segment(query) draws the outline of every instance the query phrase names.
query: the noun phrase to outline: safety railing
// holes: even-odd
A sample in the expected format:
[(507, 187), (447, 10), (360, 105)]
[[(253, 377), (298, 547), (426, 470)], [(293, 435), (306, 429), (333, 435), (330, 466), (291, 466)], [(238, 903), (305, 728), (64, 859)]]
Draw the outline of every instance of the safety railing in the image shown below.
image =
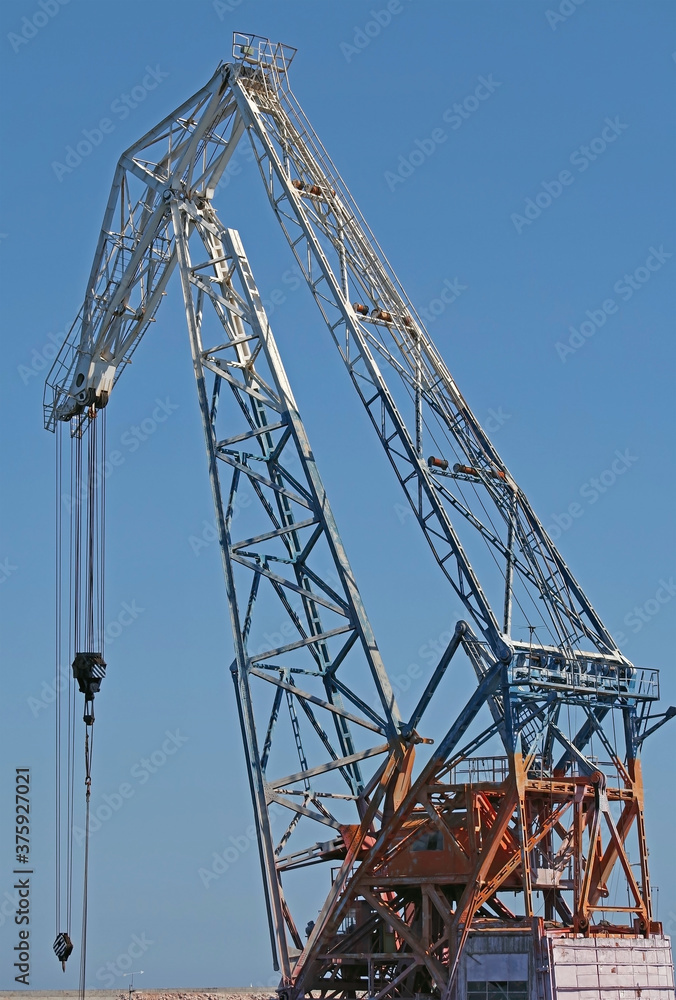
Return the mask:
[(509, 762), (507, 756), (488, 756), (484, 757), (470, 757), (465, 759), (450, 770), (450, 784), (473, 784), (483, 782), (500, 783), (507, 778), (509, 771)]
[(518, 687), (542, 688), (607, 696), (611, 695), (638, 700), (659, 700), (659, 670), (637, 667), (624, 661), (613, 660), (593, 654), (580, 653), (571, 657), (544, 649), (534, 647), (528, 651), (517, 652), (509, 668), (509, 679), (511, 684)]

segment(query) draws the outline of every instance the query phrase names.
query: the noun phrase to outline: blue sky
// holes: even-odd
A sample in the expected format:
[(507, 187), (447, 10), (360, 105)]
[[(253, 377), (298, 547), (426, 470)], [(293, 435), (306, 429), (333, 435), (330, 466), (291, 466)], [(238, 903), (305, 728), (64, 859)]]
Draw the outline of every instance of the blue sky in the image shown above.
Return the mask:
[[(42, 383), (55, 349), (80, 307), (116, 160), (122, 151), (203, 84), (230, 51), (232, 30), (253, 31), (298, 47), (291, 84), (417, 307), (431, 316), (428, 326), (457, 381), (608, 626), (635, 663), (661, 668), (664, 704), (676, 703), (673, 663), (674, 583), (674, 155), (675, 15), (671, 3), (588, 0), (578, 5), (537, 0), (401, 1), (387, 25), (379, 4), (245, 1), (6, 0), (0, 9), (4, 106), (1, 231), (3, 327), (3, 534), (0, 571), (4, 653), (0, 772), (2, 807), (0, 901), (12, 892), (11, 805), (15, 767), (29, 765), (33, 776), (32, 987), (76, 988), (77, 963), (63, 976), (53, 956), (53, 676), (54, 440), (42, 429)], [(271, 984), (259, 871), (248, 831), (252, 818), (227, 666), (231, 659), (221, 568), (210, 530), (213, 515), (181, 302), (174, 286), (107, 410), (109, 443), (125, 457), (108, 481), (108, 677), (98, 705), (94, 800), (111, 814), (92, 835), (89, 985), (124, 989), (123, 968), (143, 969), (142, 987)], [(217, 210), (227, 224), (241, 231), (390, 674), (412, 699), (421, 685), (410, 665), (429, 666), (432, 646), (459, 616), (378, 448), (306, 290), (287, 276), (293, 263), (249, 162), (242, 156), (241, 169), (218, 194)], [(648, 834), (661, 920), (676, 931), (676, 881), (672, 859), (674, 800), (668, 789), (675, 732), (666, 726), (645, 747)], [(11, 989), (15, 926), (0, 904), (0, 989)], [(232, 860), (207, 886), (199, 874), (229, 847)], [(460, 674), (453, 681), (459, 695), (470, 692), (471, 678)], [(85, 139), (92, 152), (68, 154)], [(133, 426), (148, 431), (135, 447)], [(161, 400), (166, 420), (152, 419)]]

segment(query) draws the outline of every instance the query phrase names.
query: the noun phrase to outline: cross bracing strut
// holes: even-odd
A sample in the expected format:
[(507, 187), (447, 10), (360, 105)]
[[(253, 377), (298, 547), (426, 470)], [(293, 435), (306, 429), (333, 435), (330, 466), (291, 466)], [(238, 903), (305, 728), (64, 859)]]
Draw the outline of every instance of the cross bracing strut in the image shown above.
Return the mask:
[[(504, 559), (505, 604), (511, 608), (515, 575), (523, 587), (536, 593), (538, 613), (544, 608), (547, 619), (542, 625), (563, 649), (579, 649), (583, 640), (606, 655), (622, 655), (534, 515), (461, 394), (331, 162), (275, 68), (266, 70), (247, 62), (221, 67), (206, 87), (124, 154), (116, 174), (84, 306), (56, 363), (46, 404), (47, 426), (85, 404), (94, 395), (104, 399), (149, 325), (175, 262), (175, 250), (167, 226), (166, 198), (190, 191), (196, 205), (213, 194), (240, 138), (249, 135), (275, 212), (331, 330), (354, 383), (439, 564), (480, 631), (503, 662), (510, 658), (509, 635), (493, 613), (443, 499)], [(391, 367), (402, 387), (414, 393), (419, 409), (414, 418), (441, 421), (458, 456), (475, 475), (456, 480), (459, 491), (469, 481), (469, 495), (457, 494), (421, 456), (420, 443), (409, 434), (401, 410), (375, 358)], [(349, 300), (359, 295), (370, 300), (375, 317), (360, 315)], [(130, 194), (135, 177), (146, 184), (136, 201)], [(112, 231), (119, 210), (122, 226)]]
[[(545, 640), (529, 644), (528, 665), (551, 664), (552, 649), (565, 658), (559, 679), (567, 691), (577, 685), (569, 679), (584, 674), (609, 678), (607, 694), (632, 717), (636, 708), (622, 694), (653, 698), (657, 695), (654, 674), (646, 686), (644, 674), (623, 689), (622, 680), (634, 670), (615, 643), (469, 407), (329, 157), (289, 89), (259, 65), (243, 62), (232, 86), (270, 202), (399, 481), (440, 566), (495, 658), (508, 663), (515, 647), (514, 627), (526, 628), (539, 617)], [(470, 562), (468, 544), (476, 550), (477, 536), (505, 561), (496, 560), (503, 607), (500, 621)], [(425, 462), (420, 438), (434, 425), (441, 429), (449, 458)], [(404, 419), (404, 405), (413, 410), (414, 434), (410, 433)], [(504, 712), (504, 702), (491, 695), (492, 712)], [(461, 515), (461, 525), (454, 523), (444, 502)], [(392, 370), (394, 381), (386, 381), (382, 364)], [(532, 687), (541, 691), (547, 686), (543, 677)], [(460, 526), (472, 529), (461, 537)], [(458, 460), (448, 476), (453, 456)], [(600, 654), (603, 670), (594, 662)], [(520, 623), (514, 613), (519, 604)]]
[[(620, 908), (647, 934), (652, 925), (638, 750), (658, 717), (650, 712), (660, 693), (657, 671), (636, 668), (623, 656), (470, 409), (330, 159), (288, 88), (287, 72), (294, 50), (253, 36), (235, 36), (234, 62), (220, 66), (207, 85), (123, 154), (118, 165), (83, 305), (47, 380), (44, 421), (51, 431), (62, 420), (83, 434), (150, 326), (174, 268), (179, 271), (206, 445), (235, 651), (232, 670), (255, 814), (273, 954), (290, 994), (352, 995), (367, 985), (373, 997), (406, 996), (435, 989), (452, 1000), (464, 942), (477, 920), (499, 919), (505, 927), (536, 919), (534, 893), (546, 886), (546, 913), (577, 933), (604, 933), (608, 875), (617, 867), (625, 872), (630, 905)], [(435, 559), (466, 612), (407, 723), (400, 714), (239, 236), (222, 224), (213, 206), (220, 183), (239, 141), (250, 142), (270, 203)], [(417, 726), (460, 649), (474, 668), (478, 687), (418, 776), (413, 773)], [(340, 865), (322, 910), (304, 945), (287, 891), (287, 872), (329, 861)], [(641, 884), (630, 872), (626, 843), (637, 836)], [(514, 914), (499, 893), (517, 891), (525, 914)], [(621, 717), (622, 750), (613, 729), (616, 714)], [(245, 491), (252, 502), (243, 512), (237, 500)], [(497, 737), (507, 757), (493, 756)], [(398, 959), (389, 959), (391, 934)]]
[[(269, 810), (276, 803), (297, 819), (292, 830), (297, 853), (309, 820), (340, 832), (348, 820), (358, 817), (368, 804), (361, 767), (383, 753), (398, 757), (402, 751), (398, 709), (238, 234), (223, 228), (210, 208), (201, 214), (181, 201), (172, 202), (172, 219), (208, 452), (237, 658), (232, 670), (252, 769), (258, 827), (261, 830), (265, 875), (272, 909), (271, 927), (283, 976), (291, 975), (285, 924), (294, 937), (280, 882)], [(262, 687), (286, 693), (289, 721), (301, 770), (276, 778), (273, 773), (276, 730), (281, 725), (280, 698), (273, 694), (261, 747), (257, 721), (266, 702)], [(271, 530), (241, 539), (234, 536), (232, 511), (238, 491), (252, 487)], [(263, 634), (256, 622), (257, 605), (264, 605), (266, 622), (270, 619), (263, 592), (266, 582), (290, 623), (282, 628), (290, 640), (272, 649), (253, 645)], [(220, 446), (217, 422), (225, 419), (223, 392), (232, 395), (251, 432), (250, 440), (242, 433), (236, 462)], [(355, 657), (370, 672), (375, 710), (360, 711), (364, 700), (350, 690), (349, 680), (338, 689), (337, 678), (355, 670)], [(213, 280), (194, 282), (190, 234), (200, 238), (213, 263)], [(205, 350), (206, 309), (211, 301), (219, 327), (218, 348)], [(329, 753), (329, 761), (310, 767), (305, 741), (320, 735), (321, 753)], [(303, 783), (303, 805), (288, 797), (297, 790), (288, 787)], [(303, 669), (303, 688), (295, 682), (290, 671)], [(345, 803), (357, 802), (357, 817), (345, 813)], [(212, 378), (211, 398), (206, 387), (206, 373)], [(330, 575), (320, 570), (329, 555)], [(302, 728), (297, 708), (308, 716)], [(254, 472), (256, 464), (265, 469), (265, 474)]]
[[(355, 385), (435, 555), (473, 620), (502, 660), (509, 656), (503, 631), (465, 553), (456, 528), (443, 505), (443, 496), (452, 497), (450, 486), (441, 487), (433, 468), (424, 461), (378, 364), (384, 362), (413, 395), (445, 426), (457, 455), (474, 475), (464, 478), (480, 489), (485, 503), (506, 535), (498, 544), (506, 556), (514, 550), (506, 538), (510, 533), (519, 546), (521, 558), (509, 556), (508, 563), (543, 600), (549, 616), (546, 627), (564, 648), (579, 648), (583, 639), (602, 653), (619, 655), (617, 647), (546, 533), (468, 406), (336, 170), (290, 92), (280, 88), (261, 102), (259, 76), (242, 72), (233, 85), (274, 210), (311, 287)], [(460, 496), (452, 505), (477, 528), (476, 502), (464, 502)], [(359, 296), (367, 301), (366, 315), (356, 309), (351, 300)]]

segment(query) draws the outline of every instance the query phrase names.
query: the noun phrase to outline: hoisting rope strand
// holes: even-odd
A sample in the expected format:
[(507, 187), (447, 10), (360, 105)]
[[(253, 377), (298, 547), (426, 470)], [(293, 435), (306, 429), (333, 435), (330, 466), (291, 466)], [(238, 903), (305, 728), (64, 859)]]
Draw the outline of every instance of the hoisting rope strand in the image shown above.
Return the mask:
[[(71, 481), (70, 504), (71, 508), (69, 584), (69, 626), (68, 669), (79, 638), (80, 572), (80, 546), (82, 463), (82, 439), (79, 435), (71, 438)], [(72, 938), (72, 903), (74, 827), (75, 776), (76, 689), (71, 677), (69, 668), (68, 730), (67, 761), (67, 847), (66, 870), (66, 920), (67, 934)]]
[(91, 777), (91, 766), (93, 747), (93, 727), (88, 726), (85, 735), (85, 777), (86, 799), (84, 864), (83, 885), (82, 934), (80, 964), (79, 993), (80, 1000), (84, 1000), (86, 987), (87, 926), (88, 894), (88, 874), (89, 852)]
[[(58, 431), (56, 465), (56, 732), (55, 736), (56, 910), (56, 937), (54, 949), (63, 966), (73, 949), (71, 938), (74, 869), (74, 814), (76, 794), (76, 749), (78, 689), (85, 694), (85, 823), (82, 919), (79, 988), (80, 999), (85, 997), (86, 977), (91, 780), (93, 741), (93, 699), (105, 674), (104, 643), (105, 478), (105, 416), (93, 407)], [(63, 433), (70, 435), (69, 497), (62, 493), (65, 477)], [(69, 504), (70, 517), (64, 519), (61, 508), (63, 503)], [(61, 695), (66, 669), (69, 687)], [(67, 605), (65, 598), (66, 585), (69, 591)], [(86, 449), (83, 439), (87, 435)]]
[(61, 494), (62, 472), (62, 426), (58, 426), (56, 436), (56, 473), (55, 477), (56, 495), (55, 499), (56, 531), (55, 566), (56, 581), (55, 606), (55, 678), (56, 710), (55, 741), (55, 852), (56, 859), (55, 886), (55, 935), (60, 934), (61, 908), (61, 726), (62, 709), (61, 696), (61, 665), (62, 645), (61, 622), (62, 534), (62, 503)]

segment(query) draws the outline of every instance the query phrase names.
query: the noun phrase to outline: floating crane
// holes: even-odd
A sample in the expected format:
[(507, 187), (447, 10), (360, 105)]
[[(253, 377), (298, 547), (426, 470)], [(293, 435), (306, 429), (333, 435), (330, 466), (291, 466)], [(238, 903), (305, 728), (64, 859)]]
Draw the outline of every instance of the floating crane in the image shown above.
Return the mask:
[[(98, 436), (110, 393), (156, 316), (171, 274), (178, 269), (205, 440), (234, 646), (232, 674), (255, 817), (271, 948), (282, 998), (333, 997), (552, 1000), (593, 973), (588, 1000), (629, 988), (644, 998), (673, 995), (673, 968), (669, 942), (653, 916), (640, 759), (641, 746), (676, 710), (658, 713), (659, 671), (631, 664), (612, 637), (471, 410), (332, 162), (290, 90), (287, 73), (296, 50), (254, 35), (234, 34), (233, 61), (220, 65), (205, 86), (120, 156), (83, 305), (46, 381), (45, 427), (76, 442)], [(465, 610), (411, 713), (401, 713), (355, 579), (240, 235), (222, 222), (215, 208), (222, 180), (239, 143), (249, 143), (271, 206), (439, 569), (438, 578)], [(416, 747), (433, 742), (425, 734), (425, 714), (459, 651), (477, 677), (475, 691), (460, 711), (446, 704), (448, 728), (416, 767)], [(100, 616), (88, 631), (87, 648), (72, 650), (87, 692), (104, 669)], [(94, 537), (104, 519), (92, 486), (82, 573), (90, 585), (103, 571)], [(314, 877), (318, 916), (308, 922), (307, 899), (294, 880), (308, 866), (321, 866), (327, 878)], [(95, 461), (80, 458), (81, 477), (90, 484)], [(91, 594), (80, 616), (95, 622)], [(243, 491), (253, 499), (245, 511), (237, 506)]]

